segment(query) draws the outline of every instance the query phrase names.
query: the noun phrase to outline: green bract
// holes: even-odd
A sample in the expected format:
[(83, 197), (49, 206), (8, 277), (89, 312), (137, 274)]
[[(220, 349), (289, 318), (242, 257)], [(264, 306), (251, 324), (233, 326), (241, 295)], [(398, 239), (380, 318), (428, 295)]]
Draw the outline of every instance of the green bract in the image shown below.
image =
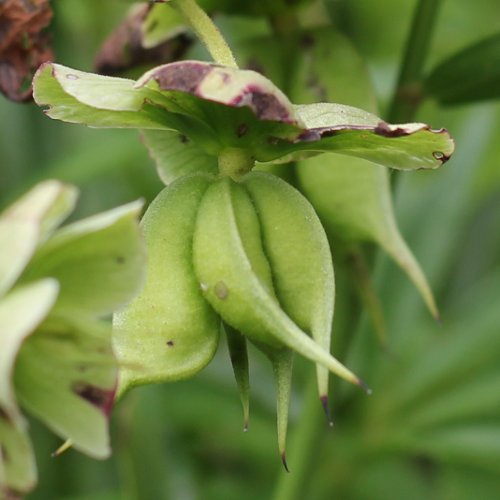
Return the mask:
[(73, 209), (77, 194), (75, 188), (56, 181), (48, 181), (38, 185), (0, 216), (0, 239), (1, 243), (0, 278), (0, 496), (20, 495), (31, 489), (36, 481), (36, 468), (25, 421), (19, 405), (41, 420), (56, 433), (79, 449), (97, 458), (109, 456), (107, 428), (116, 385), (116, 364), (111, 348), (110, 324), (100, 319), (131, 298), (142, 280), (143, 250), (136, 222), (142, 203), (135, 203), (56, 229)]
[(98, 76), (50, 63), (41, 67), (34, 79), (34, 96), (38, 104), (47, 107), (46, 114), (52, 118), (97, 127), (129, 127), (156, 130), (176, 130), (192, 141), (209, 156), (218, 156), (227, 148), (241, 149), (255, 161), (289, 161), (304, 154), (315, 155), (324, 152), (335, 152), (364, 158), (385, 166), (406, 170), (440, 167), (450, 156), (455, 149), (448, 133), (444, 130), (434, 131), (422, 123), (390, 125), (371, 113), (345, 105), (324, 103), (294, 106), (282, 92), (267, 79), (254, 71), (233, 69), (215, 64), (197, 61), (185, 61), (161, 66), (148, 72), (136, 82), (127, 79)]
[[(364, 241), (374, 242), (384, 248), (405, 271), (417, 287), (433, 316), (438, 317), (437, 308), (430, 288), (418, 263), (399, 232), (392, 205), (388, 171), (363, 159), (332, 156), (318, 157), (298, 162), (297, 167), (299, 185), (318, 212), (328, 232), (335, 238), (351, 244)], [(362, 106), (371, 110), (376, 108), (374, 92), (366, 70), (360, 57), (348, 41), (342, 36), (327, 28), (307, 35), (308, 46), (298, 58), (297, 73), (291, 94), (302, 101), (313, 101), (320, 94), (324, 99), (332, 98)], [(332, 73), (324, 63), (325, 56), (335, 66), (336, 71)]]

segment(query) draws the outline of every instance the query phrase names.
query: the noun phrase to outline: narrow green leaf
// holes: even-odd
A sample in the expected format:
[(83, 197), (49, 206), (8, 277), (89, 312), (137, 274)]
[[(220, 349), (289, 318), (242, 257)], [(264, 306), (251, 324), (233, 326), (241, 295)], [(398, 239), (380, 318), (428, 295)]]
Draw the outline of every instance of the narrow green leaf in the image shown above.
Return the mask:
[(45, 181), (36, 186), (2, 213), (0, 217), (0, 246), (2, 254), (0, 260), (0, 296), (10, 288), (26, 266), (39, 244), (44, 242), (56, 228), (68, 215), (73, 210), (77, 195), (76, 189), (56, 181)]
[(21, 287), (17, 287), (0, 301), (0, 414), (20, 425), (24, 421), (18, 409), (12, 381), (15, 363), (21, 347), (28, 337), (44, 319), (56, 301), (59, 288), (58, 283), (52, 279), (47, 279)]
[(461, 464), (478, 467), (500, 473), (500, 463), (498, 459), (500, 455), (500, 427), (496, 424), (489, 424), (482, 421), (467, 424), (434, 429), (430, 432), (415, 434), (408, 438), (408, 446), (415, 452), (424, 453), (433, 457), (440, 461), (450, 464)]
[(38, 251), (21, 278), (22, 283), (47, 276), (55, 277), (62, 287), (56, 306), (57, 311), (80, 314), (84, 312), (96, 317), (108, 314), (132, 298), (137, 292), (143, 280), (143, 270), (145, 259), (142, 241), (137, 222), (143, 203), (139, 201), (73, 223), (59, 230)]
[(483, 40), (456, 53), (435, 67), (425, 81), (425, 89), (428, 94), (444, 105), (454, 105), (490, 99), (500, 98), (500, 34), (496, 34)]
[(24, 344), (18, 358), (15, 370), (15, 385), (18, 398), (22, 406), (42, 421), (62, 438), (71, 440), (75, 448), (96, 458), (106, 458), (110, 454), (108, 431), (108, 423), (116, 387), (116, 365), (111, 346), (111, 328), (109, 324), (59, 316), (49, 317)]

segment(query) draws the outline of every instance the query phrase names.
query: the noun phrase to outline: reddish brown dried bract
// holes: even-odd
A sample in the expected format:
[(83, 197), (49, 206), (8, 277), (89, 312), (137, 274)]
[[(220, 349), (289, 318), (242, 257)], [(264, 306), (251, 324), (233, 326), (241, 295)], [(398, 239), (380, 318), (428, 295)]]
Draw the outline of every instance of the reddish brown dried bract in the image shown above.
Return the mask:
[(31, 86), (26, 90), (23, 86), (30, 81), (35, 71), (42, 63), (53, 59), (53, 53), (51, 48), (48, 34), (41, 31), (49, 24), (52, 17), (52, 12), (48, 0), (2, 0), (0, 4), (0, 91), (13, 101), (26, 101), (31, 99), (32, 91)]

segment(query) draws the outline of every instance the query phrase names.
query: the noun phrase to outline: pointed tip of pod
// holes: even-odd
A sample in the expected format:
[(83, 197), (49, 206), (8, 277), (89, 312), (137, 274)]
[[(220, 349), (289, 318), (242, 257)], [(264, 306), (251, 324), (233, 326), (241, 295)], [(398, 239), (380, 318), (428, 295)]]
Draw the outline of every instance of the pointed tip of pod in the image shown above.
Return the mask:
[(58, 449), (51, 453), (51, 457), (54, 458), (58, 457), (64, 453), (66, 451), (72, 447), (73, 443), (71, 439), (69, 439), (63, 443)]
[(373, 391), (372, 390), (362, 379), (358, 377), (356, 383), (367, 395), (372, 395)]
[(247, 416), (244, 420), (243, 431), (245, 433), (247, 433), (249, 429), (249, 423), (248, 418)]
[(326, 417), (327, 423), (329, 427), (333, 427), (334, 425), (332, 418), (327, 395), (323, 395), (319, 397)]
[(440, 312), (436, 309), (433, 313), (433, 316), (436, 322), (439, 326), (441, 326), (443, 325), (441, 316)]
[(286, 457), (286, 452), (284, 451), (282, 452), (281, 453), (281, 460), (284, 468), (287, 473), (291, 473), (290, 472), (287, 462)]

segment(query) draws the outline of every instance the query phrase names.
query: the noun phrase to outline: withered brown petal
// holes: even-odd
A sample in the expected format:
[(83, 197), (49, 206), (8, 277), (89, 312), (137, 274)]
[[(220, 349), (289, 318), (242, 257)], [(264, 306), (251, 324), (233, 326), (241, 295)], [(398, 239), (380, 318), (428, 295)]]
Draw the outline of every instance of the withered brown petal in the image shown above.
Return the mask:
[(53, 59), (53, 55), (48, 34), (41, 31), (49, 24), (52, 17), (52, 11), (49, 4), (49, 0), (5, 0), (0, 3), (0, 91), (13, 101), (26, 101), (31, 99), (32, 90), (30, 85), (26, 89), (26, 84), (30, 81), (37, 67), (44, 62)]
[(144, 48), (143, 41), (142, 23), (153, 5), (142, 4), (133, 8), (117, 28), (106, 38), (96, 56), (95, 61), (95, 68), (98, 73), (111, 76), (118, 75), (123, 72), (145, 64), (151, 64), (156, 65), (179, 60), (193, 42), (188, 36), (181, 34), (177, 36), (151, 48)]

